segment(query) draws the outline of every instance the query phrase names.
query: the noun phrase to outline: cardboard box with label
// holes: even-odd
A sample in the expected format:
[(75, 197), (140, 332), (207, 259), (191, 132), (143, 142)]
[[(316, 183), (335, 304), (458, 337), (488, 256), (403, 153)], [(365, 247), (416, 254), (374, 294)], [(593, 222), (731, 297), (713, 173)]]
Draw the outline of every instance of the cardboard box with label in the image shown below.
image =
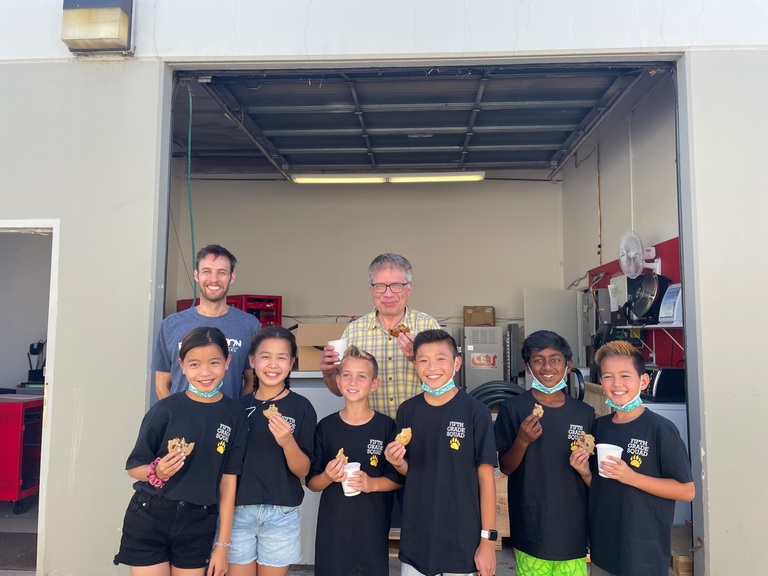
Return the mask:
[(322, 352), (328, 341), (339, 339), (348, 323), (340, 323), (332, 322), (330, 323), (300, 323), (297, 328), (298, 364), (297, 369), (303, 371), (316, 371), (320, 370), (320, 359)]
[(495, 326), (495, 307), (491, 306), (464, 306), (463, 308), (464, 326)]

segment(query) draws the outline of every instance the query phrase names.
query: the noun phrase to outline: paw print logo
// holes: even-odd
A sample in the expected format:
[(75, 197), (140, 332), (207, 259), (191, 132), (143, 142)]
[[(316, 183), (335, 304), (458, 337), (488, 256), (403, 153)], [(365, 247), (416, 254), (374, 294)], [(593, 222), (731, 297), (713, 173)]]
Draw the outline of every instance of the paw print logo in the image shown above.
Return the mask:
[(375, 454), (371, 456), (369, 461), (371, 466), (373, 467), (377, 467), (378, 463), (378, 458)]
[(635, 454), (630, 457), (630, 462), (629, 460), (630, 465), (636, 468), (640, 467), (642, 463), (642, 460), (639, 455)]
[(460, 446), (460, 442), (459, 442), (458, 438), (452, 437), (449, 443), (451, 449), (455, 450), (459, 450)]
[(575, 440), (571, 442), (570, 447), (571, 451), (575, 451), (579, 448), (578, 444), (579, 443)]
[(223, 454), (225, 450), (226, 446), (225, 442), (223, 441), (219, 441), (216, 449), (218, 453)]

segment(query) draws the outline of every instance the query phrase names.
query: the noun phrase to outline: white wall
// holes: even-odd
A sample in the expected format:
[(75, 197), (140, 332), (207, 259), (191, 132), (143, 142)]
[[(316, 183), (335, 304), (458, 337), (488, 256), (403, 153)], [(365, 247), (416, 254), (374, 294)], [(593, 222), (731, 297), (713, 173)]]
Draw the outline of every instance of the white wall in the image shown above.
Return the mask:
[(763, 300), (768, 279), (765, 251), (768, 241), (765, 215), (768, 210), (768, 189), (764, 177), (765, 136), (768, 131), (768, 79), (755, 71), (768, 69), (768, 50), (738, 50), (730, 51), (695, 51), (687, 54), (680, 65), (682, 81), (680, 92), (682, 197), (685, 310), (688, 381), (698, 382), (697, 394), (691, 399), (701, 424), (691, 426), (691, 446), (699, 448), (700, 460), (693, 469), (704, 485), (703, 505), (693, 513), (705, 521), (695, 535), (701, 538), (705, 548), (696, 555), (706, 563), (708, 575), (766, 573), (766, 514), (768, 499), (763, 480), (768, 476), (768, 461), (760, 457), (768, 400), (763, 376), (765, 349)]
[[(369, 59), (384, 55), (423, 57), (537, 57), (563, 52), (571, 56), (576, 54), (675, 51), (694, 46), (765, 45), (768, 8), (763, 0), (737, 0), (730, 2), (681, 2), (677, 0), (649, 0), (641, 4), (609, 0), (575, 3), (571, 0), (551, 0), (532, 2), (525, 0), (421, 0), (395, 0), (385, 3), (352, 4), (343, 0), (300, 0), (283, 3), (268, 3), (239, 0), (212, 3), (208, 0), (134, 0), (136, 54), (140, 57), (160, 57), (172, 60), (277, 60), (294, 57), (310, 61), (329, 57)], [(25, 0), (22, 10), (18, 2), (0, 2), (0, 59), (66, 58), (69, 54), (60, 40), (62, 0)]]
[(162, 267), (156, 262), (165, 249), (167, 211), (164, 191), (169, 173), (160, 152), (168, 149), (170, 96), (162, 100), (159, 94), (170, 94), (169, 75), (160, 62), (79, 63), (0, 63), (3, 104), (0, 108), (3, 215), (4, 220), (48, 219), (56, 223), (52, 269), (57, 270), (49, 336), (40, 511), (39, 574), (92, 576), (127, 572), (111, 565), (119, 540), (121, 519), (131, 491), (131, 481), (123, 470), (148, 399), (147, 377), (152, 327), (161, 314), (158, 297), (162, 292)]
[[(29, 344), (47, 339), (49, 291), (51, 271), (51, 235), (16, 233), (0, 233), (0, 262), (4, 271), (0, 276), (0, 339), (0, 388), (15, 388), (19, 383), (27, 381), (29, 366), (27, 355)], [(42, 357), (32, 356), (33, 368), (38, 360), (42, 361)]]
[[(330, 322), (338, 315), (362, 315), (372, 309), (367, 272), (368, 263), (381, 252), (402, 252), (414, 266), (414, 287), (410, 304), (440, 319), (454, 317), (450, 322), (460, 324), (463, 305), (494, 305), (499, 319), (523, 316), (523, 287), (562, 287), (561, 188), (545, 180), (539, 182), (492, 180), (472, 184), (303, 186), (285, 182), (194, 181), (193, 186), (196, 249), (208, 243), (220, 243), (232, 251), (239, 260), (237, 280), (230, 293), (282, 294), (285, 315), (325, 315)], [(166, 309), (174, 312), (176, 298), (192, 298), (187, 270), (192, 269), (186, 182), (179, 163), (173, 183), (172, 210), (180, 240), (171, 228), (169, 243), (169, 286)], [(547, 172), (516, 175), (545, 178)], [(179, 265), (181, 254), (188, 266)]]
[[(657, 78), (646, 78), (613, 112), (563, 169), (564, 252), (566, 285), (585, 274), (587, 270), (617, 259), (619, 238), (624, 231), (634, 229), (648, 246), (679, 236), (677, 195), (674, 78), (666, 76)], [(602, 260), (598, 254), (602, 221)]]

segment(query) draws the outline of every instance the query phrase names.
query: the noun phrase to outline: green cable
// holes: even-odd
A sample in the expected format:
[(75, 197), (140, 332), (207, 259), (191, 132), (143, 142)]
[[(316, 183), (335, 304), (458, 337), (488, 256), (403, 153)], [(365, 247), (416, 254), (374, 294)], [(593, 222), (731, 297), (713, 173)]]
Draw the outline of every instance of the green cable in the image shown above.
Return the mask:
[[(187, 179), (188, 199), (190, 222), (191, 243), (192, 251), (192, 258), (191, 262), (195, 263), (196, 254), (195, 239), (195, 234), (191, 187), (191, 156), (192, 134), (192, 128), (193, 94), (189, 85), (187, 85), (189, 100), (188, 142), (187, 155)], [(197, 298), (197, 284), (193, 280), (193, 292), (192, 307), (194, 306)]]

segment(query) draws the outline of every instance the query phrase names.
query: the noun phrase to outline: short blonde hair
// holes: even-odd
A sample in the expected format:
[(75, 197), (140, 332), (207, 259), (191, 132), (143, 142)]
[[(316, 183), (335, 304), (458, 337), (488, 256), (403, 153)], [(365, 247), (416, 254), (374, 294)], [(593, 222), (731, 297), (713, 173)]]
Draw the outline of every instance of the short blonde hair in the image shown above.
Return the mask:
[(645, 375), (645, 361), (640, 351), (628, 342), (620, 340), (616, 340), (607, 343), (598, 349), (595, 355), (595, 364), (601, 369), (602, 362), (609, 358), (629, 358), (632, 362), (639, 376)]
[(355, 358), (367, 361), (372, 365), (372, 379), (376, 379), (378, 376), (378, 364), (374, 356), (354, 345), (350, 345), (344, 352), (339, 368), (341, 370), (346, 360), (350, 358)]

